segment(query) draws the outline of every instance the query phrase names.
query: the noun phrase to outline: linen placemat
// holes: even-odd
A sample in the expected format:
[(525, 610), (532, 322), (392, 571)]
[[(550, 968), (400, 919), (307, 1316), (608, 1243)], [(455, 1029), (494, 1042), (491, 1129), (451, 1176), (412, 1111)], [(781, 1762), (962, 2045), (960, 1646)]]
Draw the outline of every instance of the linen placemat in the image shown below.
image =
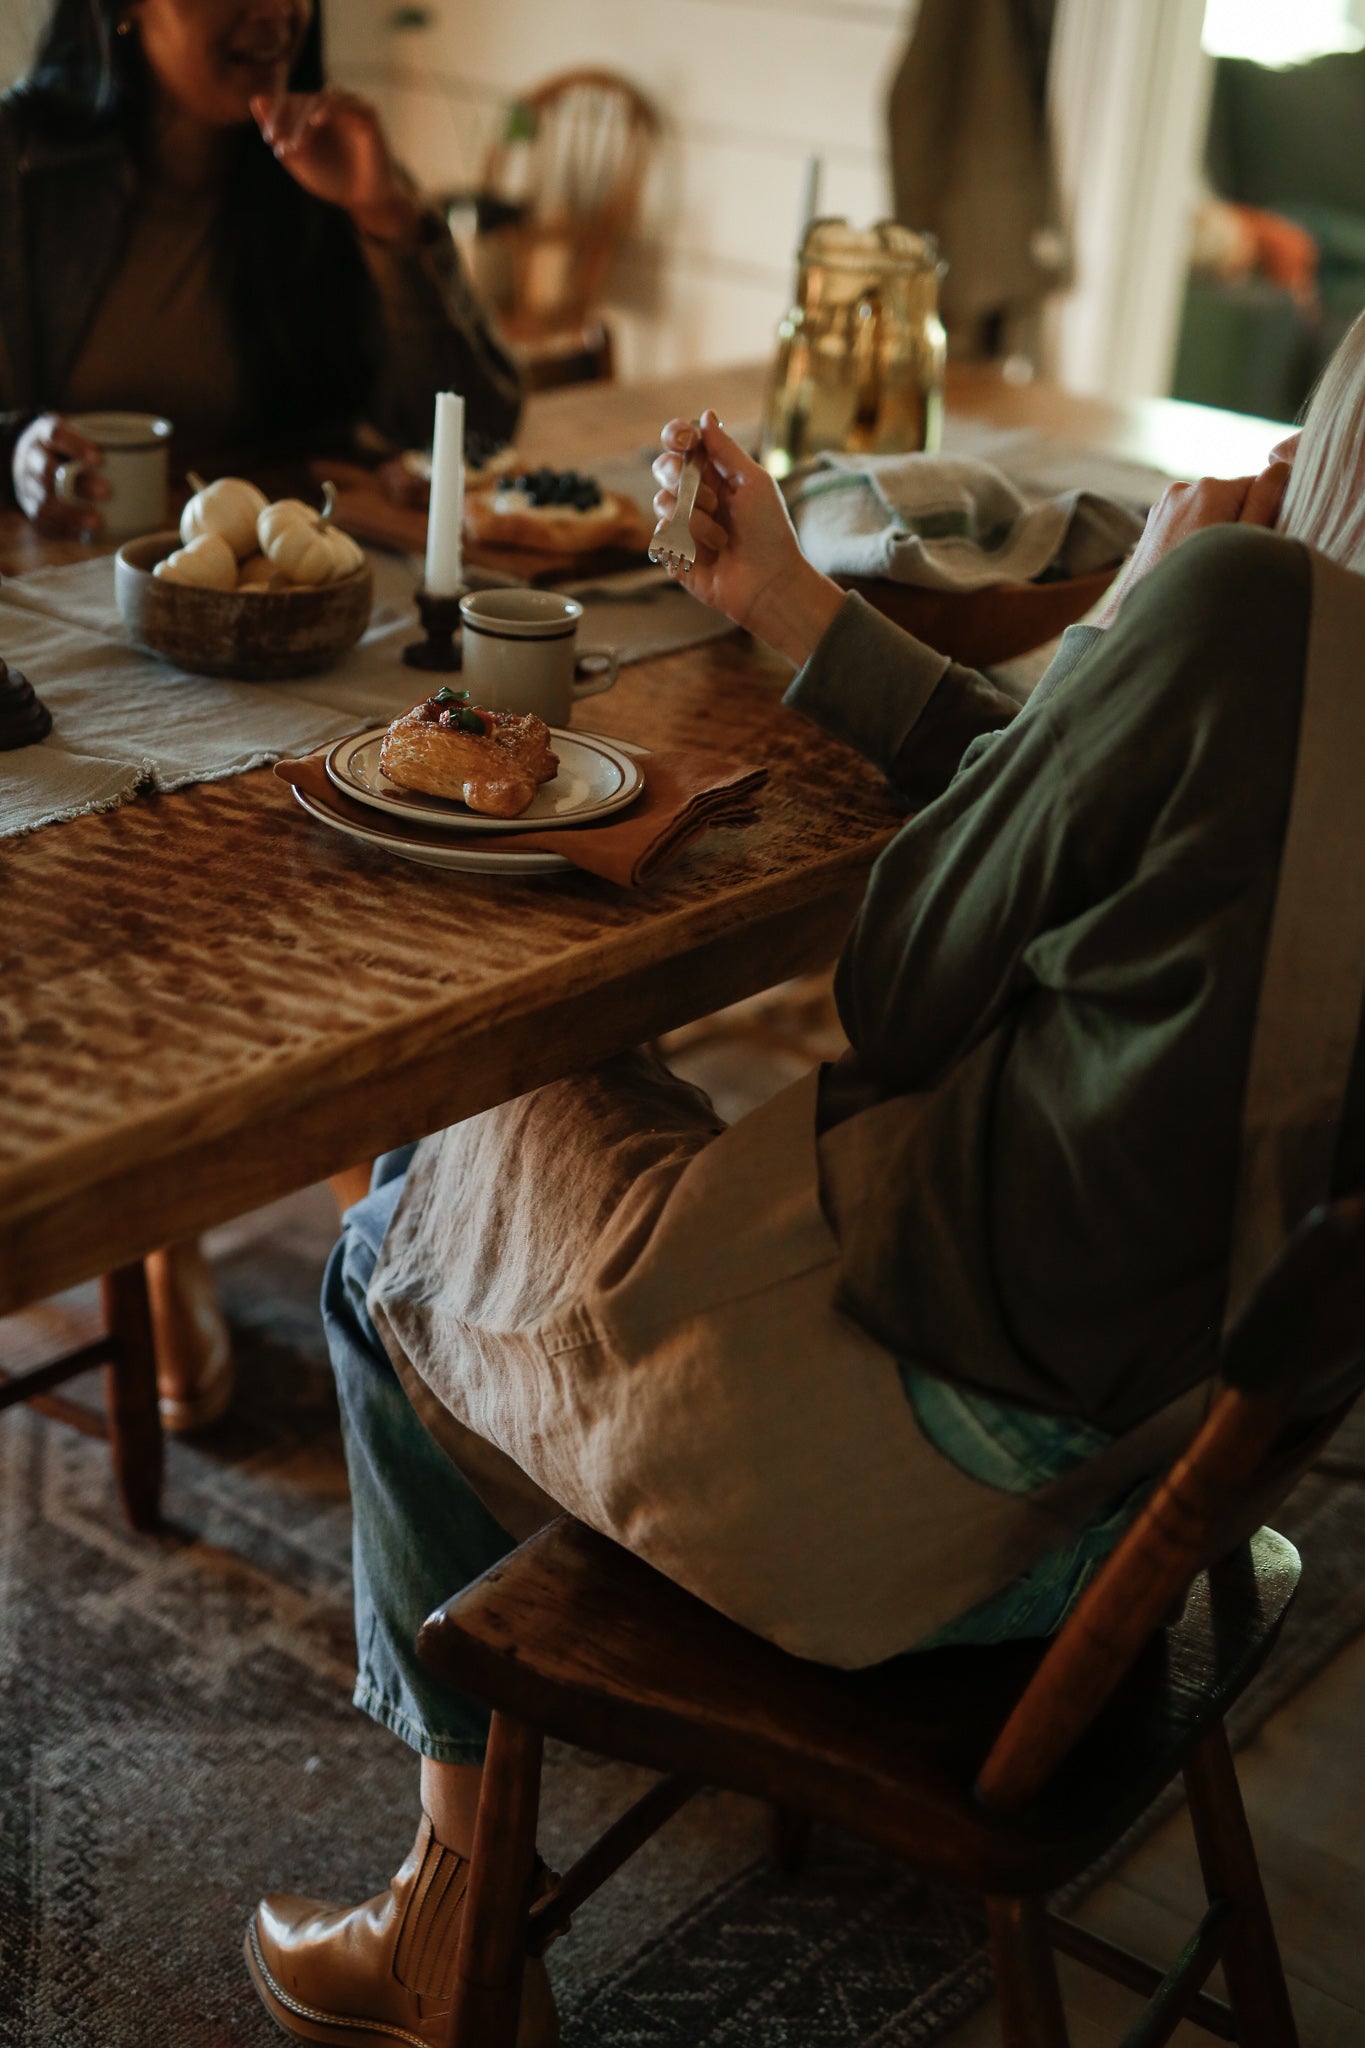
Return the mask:
[[(715, 826), (748, 823), (754, 815), (754, 800), (768, 778), (767, 769), (734, 763), (700, 749), (674, 749), (652, 752), (641, 760), (645, 786), (636, 801), (607, 823), (498, 834), (498, 845), (517, 850), (557, 853), (581, 869), (623, 887), (637, 886), (653, 877), (705, 831)], [(373, 809), (348, 797), (328, 777), (323, 751), (298, 759), (277, 761), (274, 772), (338, 819), (414, 846), (489, 853), (491, 843), (486, 835), (426, 828)]]
[[(369, 555), (376, 595), (370, 625), (360, 643), (330, 671), (291, 682), (260, 684), (191, 675), (130, 646), (117, 611), (112, 556), (5, 580), (0, 587), (0, 653), (27, 677), (53, 714), (54, 730), (43, 743), (0, 754), (0, 838), (126, 802), (141, 789), (169, 790), (236, 775), (341, 736), (361, 722), (388, 721), (420, 700), (429, 680), (401, 662), (402, 648), (419, 635), (412, 602), (417, 577), (404, 559), (376, 552)], [(728, 620), (660, 577), (648, 586), (586, 599), (580, 644), (615, 647), (623, 664), (704, 643), (733, 630)]]

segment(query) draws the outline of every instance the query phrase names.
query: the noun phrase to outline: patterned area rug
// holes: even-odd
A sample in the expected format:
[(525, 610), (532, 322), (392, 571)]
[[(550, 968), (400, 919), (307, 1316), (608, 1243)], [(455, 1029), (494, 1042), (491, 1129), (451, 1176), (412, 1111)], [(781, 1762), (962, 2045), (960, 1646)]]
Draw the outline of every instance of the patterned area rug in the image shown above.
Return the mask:
[[(258, 2048), (279, 2038), (251, 1994), (240, 1957), (241, 1930), (260, 1891), (290, 1888), (351, 1903), (380, 1887), (409, 1847), (415, 1824), (416, 1771), (407, 1751), (348, 1707), (352, 1663), (346, 1490), (334, 1409), (315, 1308), (320, 1263), (335, 1226), (325, 1190), (217, 1234), (220, 1287), (235, 1328), (241, 1387), (229, 1418), (198, 1443), (170, 1446), (167, 1535), (137, 1539), (118, 1519), (104, 1445), (22, 1409), (0, 1420), (0, 2037), (6, 2048)], [(588, 1907), (550, 1957), (569, 2048), (903, 2048), (937, 2039), (989, 1987), (978, 1924), (969, 1905), (919, 1883), (887, 1859), (828, 1833), (796, 1880), (769, 1873), (760, 1810), (726, 1794), (696, 1800)], [(1285, 1642), (1242, 1717), (1244, 1734), (1365, 1622), (1365, 1488), (1310, 1477), (1279, 1521), (1307, 1553), (1306, 1591)], [(642, 1788), (645, 1775), (556, 1747), (547, 1768), (545, 1852), (558, 1863)], [(90, 1313), (80, 1296), (52, 1311), (53, 1337)], [(1360, 1459), (1362, 1432), (1335, 1451)]]

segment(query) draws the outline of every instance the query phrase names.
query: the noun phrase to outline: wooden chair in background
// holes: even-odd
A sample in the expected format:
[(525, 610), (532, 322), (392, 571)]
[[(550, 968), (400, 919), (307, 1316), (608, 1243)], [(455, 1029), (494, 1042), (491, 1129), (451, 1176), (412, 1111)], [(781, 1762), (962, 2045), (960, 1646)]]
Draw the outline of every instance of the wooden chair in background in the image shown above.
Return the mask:
[(629, 80), (607, 70), (580, 69), (557, 74), (522, 95), (483, 164), (481, 199), (504, 202), (505, 223), (488, 231), (476, 247), (476, 271), (532, 389), (613, 375), (613, 342), (599, 310), (609, 271), (636, 218), (644, 177), (661, 126), (655, 108)]
[[(104, 1276), (102, 1286), (105, 1332), (90, 1341), (18, 1373), (0, 1369), (0, 1410), (26, 1402), (85, 1433), (106, 1436), (110, 1444), (116, 1484), (126, 1520), (137, 1530), (152, 1530), (159, 1522), (164, 1452), (159, 1406), (152, 1310), (143, 1263), (137, 1262)], [(57, 1393), (57, 1387), (98, 1365), (104, 1366), (105, 1416)]]
[[(797, 1660), (729, 1622), (628, 1553), (565, 1517), (547, 1526), (425, 1623), (418, 1647), (432, 1673), (494, 1705), (451, 2014), (450, 2048), (513, 2048), (524, 1959), (563, 1929), (573, 1911), (703, 1784), (753, 1794), (785, 1814), (823, 1820), (903, 1857), (929, 1877), (985, 1896), (1005, 2048), (1067, 2048), (1054, 1949), (1078, 1958), (1151, 1999), (1125, 2048), (1161, 2048), (1183, 2016), (1244, 2048), (1296, 2048), (1294, 2022), (1223, 1719), (1271, 1649), (1300, 1578), (1294, 1546), (1259, 1523), (1321, 1449), (1351, 1406), (1365, 1371), (1365, 1198), (1318, 1212), (1296, 1235), (1231, 1335), (1222, 1358), (1222, 1388), (1189, 1450), (1168, 1473), (1053, 1641), (908, 1656), (853, 1674)], [(1088, 1868), (1181, 1772), (1209, 1907), (1180, 1957), (1167, 1972), (1048, 1912), (1044, 1897)], [(666, 1774), (553, 1887), (531, 1904), (542, 1744), (546, 1734)], [(1221, 1961), (1229, 2003), (1202, 1990)]]

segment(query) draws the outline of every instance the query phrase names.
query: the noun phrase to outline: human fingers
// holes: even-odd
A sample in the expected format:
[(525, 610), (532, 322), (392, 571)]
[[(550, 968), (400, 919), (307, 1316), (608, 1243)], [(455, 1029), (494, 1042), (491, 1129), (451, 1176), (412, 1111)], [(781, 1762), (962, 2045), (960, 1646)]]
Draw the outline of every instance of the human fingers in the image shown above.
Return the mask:
[[(670, 511), (675, 500), (682, 467), (681, 459), (676, 457), (659, 457), (653, 467), (653, 472), (662, 489), (654, 497), (655, 510), (659, 508), (661, 499), (667, 497)], [(719, 494), (703, 473), (703, 479), (699, 485), (695, 502), (706, 512), (714, 512), (720, 501)]]
[(1250, 476), (1231, 478), (1203, 478), (1191, 485), (1184, 501), (1184, 517), (1191, 526), (1236, 522), (1242, 515), (1242, 510), (1255, 479)]
[(667, 423), (661, 431), (660, 440), (665, 448), (685, 455), (695, 444), (699, 437), (699, 429), (690, 419), (676, 418)]
[[(31, 441), (14, 467), (13, 476), (16, 499), (27, 518), (45, 521), (44, 530), (63, 532), (79, 530), (100, 523), (92, 510), (92, 502), (106, 498), (111, 494), (106, 479), (84, 471), (48, 443)], [(59, 491), (59, 478), (64, 469), (75, 469), (74, 493)]]
[(1301, 431), (1296, 431), (1274, 445), (1270, 452), (1270, 460), (1277, 460), (1292, 464), (1297, 454), (1301, 440)]
[(1239, 514), (1239, 522), (1273, 527), (1281, 507), (1292, 469), (1292, 462), (1272, 454), (1271, 460), (1252, 482)]
[(81, 433), (68, 421), (59, 415), (52, 415), (37, 443), (39, 448), (60, 458), (78, 461), (84, 468), (99, 468), (103, 459), (102, 451), (97, 444)]
[(277, 158), (284, 158), (298, 148), (311, 126), (315, 126), (314, 117), (325, 110), (321, 106), (322, 94), (284, 94), (277, 100), (270, 133), (266, 137)]
[(756, 472), (767, 475), (741, 445), (726, 432), (714, 410), (707, 409), (701, 416), (702, 438), (709, 458), (723, 481), (730, 483), (744, 475)]
[(264, 140), (272, 146), (275, 139), (277, 122), (288, 95), (284, 94), (261, 94), (252, 97), (249, 103), (250, 110)]
[[(703, 542), (718, 551), (729, 544), (729, 534), (725, 527), (704, 509), (700, 494), (689, 521), (689, 527), (694, 541)], [(662, 523), (671, 516), (676, 504), (676, 497), (673, 493), (661, 491), (654, 496), (653, 505), (657, 519)]]
[(32, 460), (47, 487), (55, 492), (61, 470), (75, 470), (78, 476), (77, 488), (82, 496), (89, 499), (107, 498), (110, 494), (109, 482), (97, 472), (103, 457), (98, 450), (89, 458), (55, 439), (38, 443), (32, 452)]

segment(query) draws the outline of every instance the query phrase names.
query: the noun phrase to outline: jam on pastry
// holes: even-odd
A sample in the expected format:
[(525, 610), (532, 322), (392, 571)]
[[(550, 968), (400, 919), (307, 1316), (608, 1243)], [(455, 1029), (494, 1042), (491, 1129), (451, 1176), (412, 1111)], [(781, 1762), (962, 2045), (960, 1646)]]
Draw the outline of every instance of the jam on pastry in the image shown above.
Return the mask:
[(400, 787), (465, 803), (471, 811), (499, 818), (518, 817), (531, 803), (537, 787), (558, 774), (558, 758), (549, 745), (549, 728), (533, 714), (519, 715), (472, 706), (466, 693), (445, 689), (392, 722), (380, 746), (380, 765), (384, 774)]

